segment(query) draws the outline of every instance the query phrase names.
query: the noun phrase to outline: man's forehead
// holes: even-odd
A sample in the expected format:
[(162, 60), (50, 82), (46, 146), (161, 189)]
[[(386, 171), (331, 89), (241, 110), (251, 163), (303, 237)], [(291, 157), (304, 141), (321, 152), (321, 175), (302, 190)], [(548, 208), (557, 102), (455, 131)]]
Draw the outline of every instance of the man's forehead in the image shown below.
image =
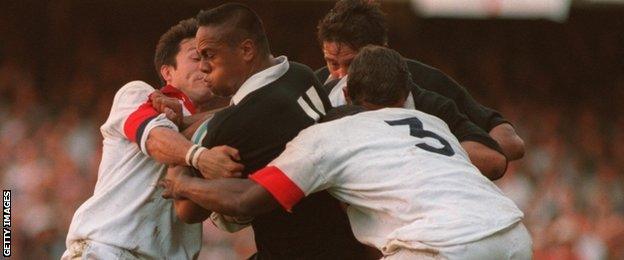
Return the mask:
[(183, 50), (187, 51), (191, 51), (196, 49), (196, 43), (195, 38), (187, 38), (180, 42), (180, 45)]
[(223, 25), (219, 26), (200, 26), (196, 34), (196, 37), (198, 45), (205, 44), (218, 44), (223, 42), (223, 39), (228, 32), (228, 28)]
[(213, 27), (207, 27), (203, 26), (198, 29), (196, 36), (197, 46), (200, 48), (210, 44), (216, 44), (220, 42), (220, 38), (218, 34), (214, 29)]
[(347, 56), (356, 55), (357, 53), (356, 51), (352, 49), (349, 45), (345, 43), (335, 42), (323, 42), (323, 51), (326, 56)]

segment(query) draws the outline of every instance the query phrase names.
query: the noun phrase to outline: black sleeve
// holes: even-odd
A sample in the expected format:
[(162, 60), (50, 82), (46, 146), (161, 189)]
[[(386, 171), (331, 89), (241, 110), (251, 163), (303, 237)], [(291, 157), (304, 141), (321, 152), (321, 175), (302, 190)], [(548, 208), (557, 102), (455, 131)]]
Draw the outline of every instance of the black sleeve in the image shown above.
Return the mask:
[(480, 104), (469, 94), (467, 90), (450, 77), (439, 70), (414, 60), (408, 60), (408, 65), (414, 81), (421, 87), (428, 90), (433, 91), (441, 95), (451, 99), (456, 103), (458, 109), (464, 114), (473, 122), (482, 129), (488, 132), (494, 127), (500, 124), (509, 122), (497, 111)]
[(452, 98), (460, 111), (467, 115), (469, 119), (482, 129), (488, 132), (494, 127), (500, 124), (509, 122), (497, 111), (479, 104), (468, 92), (465, 88), (460, 85), (450, 77), (440, 72), (440, 73), (436, 75), (433, 84), (437, 84), (441, 85), (436, 89), (443, 89), (448, 92), (446, 96)]
[(459, 141), (474, 141), (482, 144), (503, 154), (502, 150), (498, 143), (493, 139), (481, 128), (472, 122), (463, 114), (459, 110), (453, 100), (431, 91), (426, 90), (418, 87), (414, 84), (412, 91), (414, 99), (415, 108), (421, 111), (438, 117), (444, 121), (449, 127), (452, 133), (456, 136)]

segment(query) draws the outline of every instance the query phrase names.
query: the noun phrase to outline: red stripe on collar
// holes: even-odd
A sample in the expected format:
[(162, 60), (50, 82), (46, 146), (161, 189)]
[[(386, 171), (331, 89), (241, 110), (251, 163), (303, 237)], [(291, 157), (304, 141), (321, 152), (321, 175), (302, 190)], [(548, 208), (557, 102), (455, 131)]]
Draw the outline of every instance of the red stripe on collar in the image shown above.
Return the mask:
[(160, 89), (160, 90), (163, 94), (169, 97), (173, 97), (183, 101), (183, 103), (186, 108), (191, 114), (195, 114), (196, 113), (196, 109), (193, 103), (188, 96), (178, 89), (170, 85), (167, 85)]

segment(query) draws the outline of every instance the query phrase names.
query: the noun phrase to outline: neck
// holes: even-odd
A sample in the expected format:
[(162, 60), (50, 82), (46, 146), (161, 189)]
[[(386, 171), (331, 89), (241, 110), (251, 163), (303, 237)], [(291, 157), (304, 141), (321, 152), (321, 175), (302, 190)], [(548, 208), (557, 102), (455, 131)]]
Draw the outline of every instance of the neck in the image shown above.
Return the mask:
[(252, 70), (251, 71), (250, 76), (255, 74), (268, 68), (277, 64), (278, 62), (272, 55), (268, 55), (264, 56), (263, 54), (263, 57), (256, 60), (253, 64)]

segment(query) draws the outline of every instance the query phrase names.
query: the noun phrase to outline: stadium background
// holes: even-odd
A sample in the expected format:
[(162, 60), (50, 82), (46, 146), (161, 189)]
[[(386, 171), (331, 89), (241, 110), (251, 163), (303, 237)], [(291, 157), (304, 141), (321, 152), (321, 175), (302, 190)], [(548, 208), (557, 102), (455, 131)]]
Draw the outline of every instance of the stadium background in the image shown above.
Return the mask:
[[(526, 144), (526, 157), (511, 164), (505, 177), (496, 183), (525, 211), (525, 222), (533, 236), (536, 259), (624, 259), (624, 100), (624, 7), (616, 4), (590, 4), (585, 1), (573, 1), (567, 21), (508, 19), (467, 19), (425, 18), (418, 16), (407, 1), (383, 2), (382, 8), (389, 16), (390, 45), (407, 57), (414, 58), (437, 67), (460, 82), (482, 103), (497, 109), (512, 121)], [(101, 136), (98, 129), (105, 120), (115, 91), (127, 81), (142, 79), (155, 86), (158, 82), (152, 63), (153, 52), (159, 36), (178, 21), (195, 15), (200, 9), (215, 6), (215, 2), (190, 0), (182, 1), (61, 0), (49, 1), (2, 1), (0, 12), (0, 187), (13, 190), (13, 256), (17, 259), (57, 259), (64, 250), (64, 240), (73, 212), (93, 191), (100, 156)], [(315, 69), (323, 65), (322, 55), (315, 37), (315, 24), (334, 4), (327, 1), (241, 1), (250, 4), (263, 18), (274, 55), (286, 54), (291, 60), (304, 63)], [(225, 234), (206, 225), (201, 259), (234, 259), (247, 256), (254, 250), (250, 230), (237, 235)]]

